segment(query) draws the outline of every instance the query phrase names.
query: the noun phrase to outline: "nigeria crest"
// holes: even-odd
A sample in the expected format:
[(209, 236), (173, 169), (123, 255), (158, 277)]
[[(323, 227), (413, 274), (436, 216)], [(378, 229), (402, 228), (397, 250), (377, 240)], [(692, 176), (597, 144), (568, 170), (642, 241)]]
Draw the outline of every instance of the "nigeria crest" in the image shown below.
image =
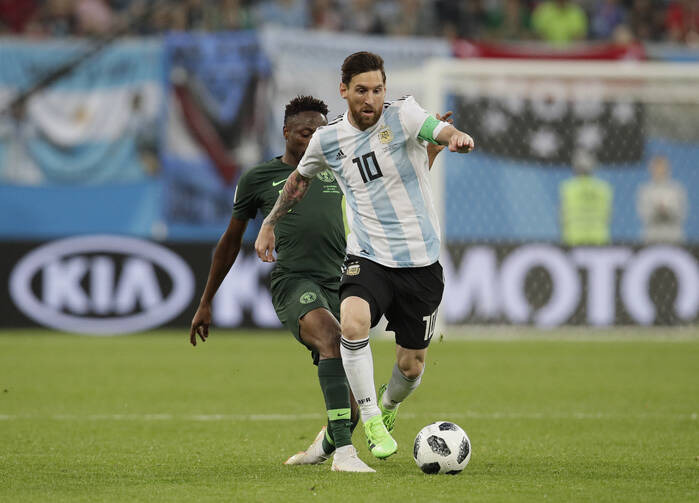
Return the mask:
[(308, 304), (315, 301), (317, 297), (316, 293), (311, 291), (310, 291), (303, 293), (299, 300), (301, 304)]
[(336, 179), (335, 178), (331, 170), (327, 169), (317, 174), (317, 178), (319, 179), (323, 182), (328, 183), (332, 182)]

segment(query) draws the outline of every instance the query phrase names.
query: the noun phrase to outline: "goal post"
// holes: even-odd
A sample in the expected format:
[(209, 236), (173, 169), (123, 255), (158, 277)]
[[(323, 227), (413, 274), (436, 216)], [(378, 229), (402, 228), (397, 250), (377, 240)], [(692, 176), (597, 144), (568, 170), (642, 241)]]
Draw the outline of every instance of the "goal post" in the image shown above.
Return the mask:
[[(496, 323), (554, 326), (566, 324), (606, 325), (697, 322), (699, 290), (687, 282), (699, 278), (697, 267), (699, 233), (699, 64), (616, 61), (463, 60), (433, 59), (416, 71), (390, 72), (388, 86), (413, 94), (428, 112), (454, 111), (454, 125), (474, 136), (476, 150), (468, 156), (446, 153), (439, 155), (432, 169), (432, 188), (442, 228), (443, 260), (447, 285), (436, 330), (471, 324)], [(572, 176), (572, 163), (580, 150), (594, 159), (594, 175), (609, 184), (614, 194), (606, 246), (572, 248), (561, 242), (559, 196), (561, 184)], [(673, 181), (688, 196), (681, 211), (683, 238), (649, 246), (638, 196), (642, 186), (650, 180), (649, 167), (657, 157), (665, 160)], [(639, 279), (639, 264), (655, 260), (657, 267)], [(514, 263), (530, 265), (517, 273)], [(635, 296), (632, 285), (646, 291)]]

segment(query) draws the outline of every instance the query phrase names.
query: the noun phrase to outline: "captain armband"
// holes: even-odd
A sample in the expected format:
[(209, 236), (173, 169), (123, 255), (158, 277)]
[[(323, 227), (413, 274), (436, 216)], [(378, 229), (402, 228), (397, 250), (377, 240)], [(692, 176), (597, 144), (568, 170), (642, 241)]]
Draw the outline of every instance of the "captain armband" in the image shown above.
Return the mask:
[(424, 122), (422, 126), (418, 135), (418, 138), (434, 144), (440, 144), (435, 138), (444, 126), (448, 125), (432, 116), (428, 116)]

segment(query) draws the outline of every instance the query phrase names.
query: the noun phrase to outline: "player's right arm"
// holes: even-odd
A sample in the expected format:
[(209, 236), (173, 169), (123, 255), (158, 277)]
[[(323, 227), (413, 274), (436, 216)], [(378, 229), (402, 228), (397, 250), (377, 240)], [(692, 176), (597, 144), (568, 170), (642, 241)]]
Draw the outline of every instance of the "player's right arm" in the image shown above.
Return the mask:
[(311, 183), (312, 177), (306, 177), (300, 174), (296, 168), (289, 176), (274, 206), (262, 224), (255, 243), (255, 248), (259, 258), (264, 262), (274, 262), (275, 260), (273, 253), (275, 246), (274, 226), (282, 217), (288, 213), (291, 208), (305, 196)]
[(241, 220), (232, 216), (226, 229), (215, 248), (205, 289), (201, 297), (199, 305), (191, 323), (190, 334), (190, 342), (195, 347), (197, 342), (197, 335), (205, 342), (208, 336), (208, 330), (212, 320), (211, 305), (214, 296), (236, 259), (241, 247), (243, 235), (247, 225), (248, 220)]

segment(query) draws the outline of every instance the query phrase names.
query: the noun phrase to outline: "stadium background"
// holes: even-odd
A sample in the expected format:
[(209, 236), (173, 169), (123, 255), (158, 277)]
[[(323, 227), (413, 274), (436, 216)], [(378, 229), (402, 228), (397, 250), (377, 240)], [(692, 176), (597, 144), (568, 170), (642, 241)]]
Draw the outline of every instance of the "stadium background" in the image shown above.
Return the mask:
[[(336, 501), (697, 501), (698, 400), (697, 385), (699, 281), (698, 272), (699, 55), (696, 1), (590, 0), (578, 2), (588, 23), (576, 40), (548, 41), (533, 17), (539, 2), (527, 0), (264, 0), (0, 0), (0, 501)], [(474, 134), (478, 149), (468, 156), (441, 153), (433, 173), (445, 235), (446, 294), (441, 310), (444, 325), (431, 344), (422, 386), (402, 407), (395, 437), (401, 449), (388, 463), (371, 458), (360, 430), (353, 439), (361, 458), (378, 471), (369, 478), (330, 472), (329, 466), (287, 467), (280, 462), (309, 443), (325, 420), (316, 372), (303, 348), (278, 326), (267, 292), (268, 269), (250, 251), (258, 224), (250, 225), (244, 251), (215, 298), (212, 338), (192, 349), (187, 330), (208, 271), (212, 249), (228, 221), (237, 175), (281, 150), (282, 106), (297, 93), (312, 93), (328, 101), (332, 116), (345, 110), (337, 92), (339, 64), (350, 51), (372, 49), (387, 59), (389, 99), (410, 91), (431, 111), (455, 110), (455, 122)], [(595, 175), (612, 184), (611, 242), (603, 246), (563, 246), (558, 222), (560, 182), (570, 178), (573, 152), (584, 146), (600, 161)], [(664, 155), (689, 196), (683, 242), (648, 245), (643, 239), (635, 199), (654, 155)], [(473, 458), (458, 477), (423, 476), (412, 460), (410, 445), (421, 427), (436, 420), (452, 420), (464, 427), (472, 440)], [(371, 337), (378, 384), (388, 378), (396, 350), (390, 337)]]
[[(447, 288), (441, 318), (447, 324), (504, 323), (555, 326), (565, 324), (695, 324), (699, 307), (697, 248), (699, 241), (699, 160), (696, 10), (690, 2), (579, 2), (587, 26), (584, 33), (547, 42), (536, 20), (536, 2), (345, 1), (213, 2), (202, 1), (156, 2), (87, 0), (7, 3), (0, 5), (3, 35), (0, 51), (0, 242), (3, 257), (2, 326), (11, 327), (42, 325), (69, 331), (118, 333), (167, 325), (185, 327), (205, 282), (211, 250), (228, 221), (237, 177), (243, 170), (282, 151), (281, 122), (284, 103), (300, 92), (325, 98), (333, 116), (344, 111), (337, 89), (338, 67), (346, 53), (369, 48), (383, 55), (389, 74), (389, 99), (410, 92), (425, 104), (431, 87), (439, 85), (446, 90), (429, 104), (441, 110), (454, 109), (456, 123), (472, 133), (480, 148), (468, 157), (444, 154), (437, 180), (446, 245)], [(611, 183), (614, 198), (609, 243), (607, 247), (572, 249), (560, 246), (559, 185), (570, 176), (573, 152), (589, 150), (600, 161), (596, 174)], [(654, 155), (667, 156), (675, 179), (689, 191), (684, 243), (645, 247), (635, 201), (640, 185), (649, 179), (647, 165)], [(278, 326), (266, 290), (267, 267), (254, 259), (249, 249), (258, 225), (250, 225), (246, 237), (246, 247), (215, 301), (215, 323), (227, 327)], [(176, 272), (136, 251), (146, 241), (167, 248), (185, 262)], [(457, 76), (423, 71), (435, 59), (466, 70)], [(45, 246), (59, 239), (82, 237), (62, 255)], [(530, 70), (526, 77), (506, 70), (522, 59)], [(605, 64), (606, 70), (586, 78), (587, 65)], [(117, 246), (110, 235), (141, 239)], [(635, 76), (620, 82), (618, 72), (631, 68)], [(86, 238), (92, 248), (80, 248)]]

